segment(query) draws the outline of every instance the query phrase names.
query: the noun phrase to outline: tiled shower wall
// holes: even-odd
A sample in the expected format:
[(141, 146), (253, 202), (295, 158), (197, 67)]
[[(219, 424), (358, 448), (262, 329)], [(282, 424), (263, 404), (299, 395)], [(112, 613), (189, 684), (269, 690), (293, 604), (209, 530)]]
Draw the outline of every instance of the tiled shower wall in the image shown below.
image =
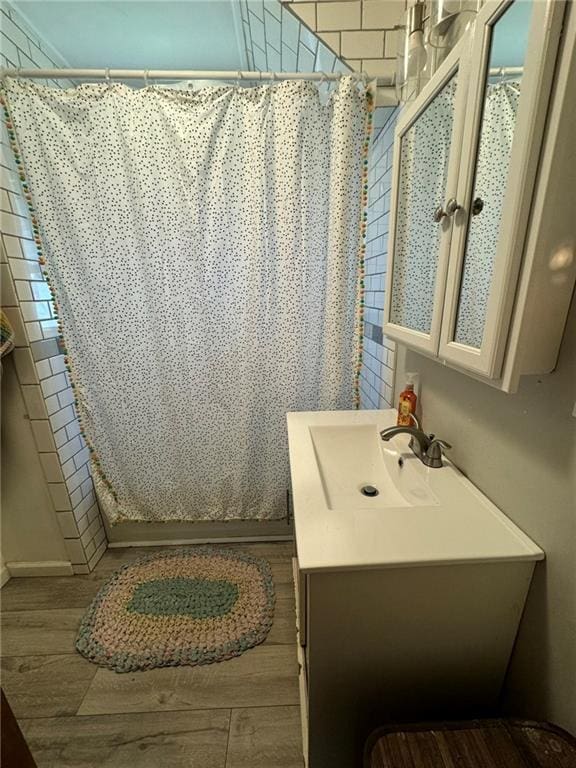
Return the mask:
[[(364, 355), (360, 381), (362, 409), (384, 408), (393, 406), (393, 382), (395, 359), (395, 344), (384, 337), (382, 333), (387, 257), (387, 246), (394, 130), (398, 109), (381, 107), (375, 110), (374, 133), (369, 162), (369, 182), (365, 293)], [(275, 0), (241, 0), (241, 6), (245, 40), (249, 66), (259, 71), (349, 71), (348, 67), (309, 29), (296, 16), (305, 18), (307, 10), (324, 18), (322, 9), (316, 9), (316, 5), (340, 13), (334, 17), (332, 29), (337, 29), (347, 6), (358, 6), (354, 12), (360, 20), (365, 12), (373, 23), (383, 23), (384, 19), (364, 0), (367, 9), (362, 11), (360, 2), (322, 2), (312, 3), (294, 2), (290, 10)], [(392, 7), (385, 1), (382, 6), (388, 12), (387, 21), (392, 25)], [(333, 46), (339, 50), (341, 32), (335, 33), (338, 37), (338, 45)], [(383, 46), (386, 33), (381, 30), (380, 35)], [(308, 26), (314, 26), (310, 17)], [(404, 5), (399, 3), (403, 14)]]
[(258, 71), (287, 72), (323, 72), (330, 73), (336, 71), (350, 72), (351, 68), (341, 62), (335, 54), (287, 8), (283, 8), (279, 0), (240, 0), (240, 4), (247, 60), (249, 69)]
[[(88, 573), (95, 565), (107, 547), (105, 531), (95, 495), (90, 470), (89, 453), (80, 432), (73, 405), (73, 395), (57, 339), (57, 327), (49, 291), (39, 266), (26, 204), (12, 157), (5, 128), (2, 123), (0, 164), (1, 256), (2, 305), (16, 333), (16, 345), (13, 353), (15, 366), (53, 506), (75, 573)], [(0, 60), (4, 67), (51, 67), (66, 66), (65, 62), (30, 30), (20, 15), (6, 2), (0, 5)]]
[[(279, 0), (240, 0), (246, 56), (249, 68), (257, 71), (288, 72), (319, 72), (324, 73), (341, 72), (345, 74), (353, 71), (351, 66), (336, 55), (323, 40), (303, 23), (296, 12), (298, 8), (287, 5), (283, 7)], [(377, 109), (374, 118), (374, 127), (377, 131), (384, 123), (390, 109)]]
[(405, 5), (404, 0), (282, 0), (283, 4), (290, 7), (297, 16), (342, 60), (355, 71), (363, 71), (374, 77), (391, 77), (395, 72), (396, 66), (397, 38), (398, 33), (396, 27), (404, 23)]
[(383, 336), (382, 332), (387, 264), (387, 245), (389, 225), (394, 131), (399, 109), (382, 110), (385, 114), (385, 125), (375, 132), (369, 157), (368, 194), (368, 213), (366, 258), (364, 346), (363, 364), (360, 378), (361, 408), (372, 409), (393, 407), (393, 387), (395, 363), (395, 343)]

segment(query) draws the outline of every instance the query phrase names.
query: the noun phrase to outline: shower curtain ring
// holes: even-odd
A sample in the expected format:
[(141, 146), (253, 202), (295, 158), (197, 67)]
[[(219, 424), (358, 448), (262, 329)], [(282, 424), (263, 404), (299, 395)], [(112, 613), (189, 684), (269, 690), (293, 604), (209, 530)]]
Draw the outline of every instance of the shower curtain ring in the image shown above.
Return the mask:
[(143, 76), (145, 88), (147, 88), (149, 84), (148, 77), (149, 79), (149, 70), (144, 70), (144, 74)]
[(106, 83), (109, 87), (111, 83), (110, 72), (110, 68), (106, 68), (105, 71), (105, 77)]

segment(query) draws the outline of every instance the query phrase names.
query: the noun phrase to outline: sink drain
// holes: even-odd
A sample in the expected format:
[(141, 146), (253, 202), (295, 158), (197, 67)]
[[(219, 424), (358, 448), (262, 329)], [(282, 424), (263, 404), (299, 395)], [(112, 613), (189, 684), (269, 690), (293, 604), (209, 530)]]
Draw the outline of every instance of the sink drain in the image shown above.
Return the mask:
[(365, 496), (370, 497), (374, 497), (378, 495), (379, 495), (379, 493), (378, 489), (373, 486), (369, 485), (364, 485), (360, 490), (361, 493)]

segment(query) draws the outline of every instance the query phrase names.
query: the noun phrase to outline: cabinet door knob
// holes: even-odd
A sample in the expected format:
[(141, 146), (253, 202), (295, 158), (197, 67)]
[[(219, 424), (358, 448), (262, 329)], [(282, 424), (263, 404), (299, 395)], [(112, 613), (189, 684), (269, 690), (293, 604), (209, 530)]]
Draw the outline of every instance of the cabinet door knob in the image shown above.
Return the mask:
[(455, 198), (448, 199), (446, 206), (446, 215), (451, 216), (463, 207), (459, 204)]
[(442, 206), (437, 206), (434, 211), (433, 216), (434, 221), (438, 223), (440, 223), (445, 216), (447, 215)]
[(479, 197), (478, 197), (474, 199), (472, 206), (472, 215), (475, 216), (479, 214), (480, 214), (483, 209), (484, 205), (484, 201)]

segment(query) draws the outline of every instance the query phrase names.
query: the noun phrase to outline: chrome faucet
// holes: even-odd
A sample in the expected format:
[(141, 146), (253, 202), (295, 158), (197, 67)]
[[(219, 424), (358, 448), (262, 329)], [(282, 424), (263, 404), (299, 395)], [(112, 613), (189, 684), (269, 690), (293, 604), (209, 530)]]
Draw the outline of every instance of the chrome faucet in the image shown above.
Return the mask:
[(417, 427), (407, 426), (395, 426), (387, 428), (381, 431), (380, 435), (383, 441), (387, 441), (400, 434), (410, 434), (411, 438), (409, 446), (413, 452), (422, 462), (425, 465), (432, 468), (438, 468), (442, 467), (442, 461), (443, 451), (451, 448), (452, 446), (443, 440), (437, 438), (432, 434), (428, 435), (420, 428), (420, 424), (416, 417), (412, 415)]

